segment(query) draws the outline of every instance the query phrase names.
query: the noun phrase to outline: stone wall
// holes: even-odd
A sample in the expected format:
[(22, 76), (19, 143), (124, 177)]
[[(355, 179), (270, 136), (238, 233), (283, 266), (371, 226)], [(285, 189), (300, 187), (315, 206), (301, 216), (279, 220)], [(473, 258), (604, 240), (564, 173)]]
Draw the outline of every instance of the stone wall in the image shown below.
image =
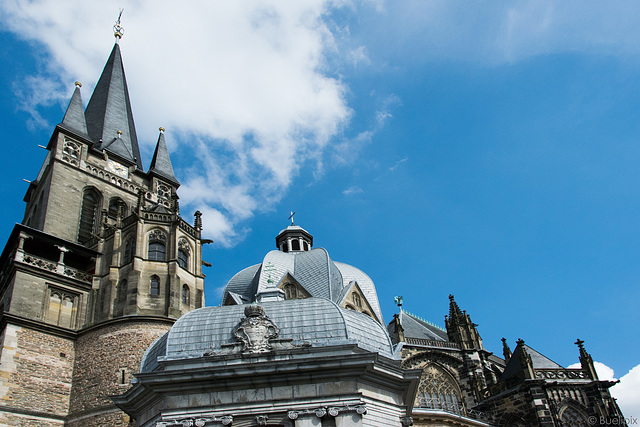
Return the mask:
[(5, 413), (1, 419), (8, 419), (23, 413), (45, 418), (52, 414), (54, 420), (29, 423), (23, 425), (61, 425), (54, 419), (66, 416), (69, 408), (69, 398), (71, 389), (72, 371), (74, 363), (74, 344), (72, 340), (59, 337), (25, 327), (8, 324), (3, 331), (2, 350), (0, 364), (0, 400), (6, 409), (17, 414), (13, 415)]
[(105, 411), (109, 412), (116, 408), (108, 396), (123, 393), (129, 388), (133, 373), (138, 373), (143, 353), (155, 339), (170, 329), (171, 323), (160, 321), (142, 321), (134, 319), (124, 319), (90, 329), (78, 338), (76, 349), (77, 353), (74, 370), (70, 409), (69, 426), (81, 426), (127, 425), (121, 411), (108, 416), (124, 424), (103, 424), (100, 420)]

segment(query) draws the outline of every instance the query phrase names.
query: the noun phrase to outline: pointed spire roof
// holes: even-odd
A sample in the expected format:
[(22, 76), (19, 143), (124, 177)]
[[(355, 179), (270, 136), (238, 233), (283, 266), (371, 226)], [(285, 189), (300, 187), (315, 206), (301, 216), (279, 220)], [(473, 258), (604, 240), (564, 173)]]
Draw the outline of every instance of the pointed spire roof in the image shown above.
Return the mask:
[(81, 96), (80, 87), (82, 86), (79, 82), (75, 82), (76, 86), (62, 121), (60, 125), (67, 130), (75, 133), (84, 138), (89, 139)]
[(457, 304), (454, 299), (454, 297), (451, 293), (449, 296), (450, 303), (449, 318), (452, 321), (461, 319), (464, 317), (462, 312)]
[(179, 181), (175, 178), (164, 135), (164, 128), (161, 127), (158, 140), (148, 174), (155, 174), (179, 186), (180, 185)]
[(113, 153), (123, 159), (128, 160), (136, 164), (138, 169), (143, 170), (141, 159), (125, 75), (119, 46), (116, 42), (105, 66), (87, 107), (85, 113), (88, 134), (95, 144), (95, 148)]
[(505, 380), (515, 376), (524, 370), (523, 364), (524, 352), (530, 357), (533, 369), (562, 369), (563, 367), (527, 345), (520, 339), (509, 360), (501, 377), (501, 380)]

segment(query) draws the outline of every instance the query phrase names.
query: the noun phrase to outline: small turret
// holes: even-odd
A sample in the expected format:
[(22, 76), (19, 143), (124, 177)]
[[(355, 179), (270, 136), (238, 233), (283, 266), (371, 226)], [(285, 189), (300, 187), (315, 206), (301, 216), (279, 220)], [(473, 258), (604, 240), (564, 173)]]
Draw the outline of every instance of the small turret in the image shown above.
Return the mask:
[(598, 380), (598, 376), (591, 356), (585, 349), (583, 340), (578, 339), (575, 343), (579, 348), (579, 358), (581, 365), (582, 369), (587, 372), (591, 379)]
[(310, 251), (313, 245), (313, 236), (300, 226), (295, 226), (293, 218), (296, 212), (292, 212), (289, 218), (292, 224), (280, 232), (276, 238), (276, 247), (283, 252), (291, 252)]

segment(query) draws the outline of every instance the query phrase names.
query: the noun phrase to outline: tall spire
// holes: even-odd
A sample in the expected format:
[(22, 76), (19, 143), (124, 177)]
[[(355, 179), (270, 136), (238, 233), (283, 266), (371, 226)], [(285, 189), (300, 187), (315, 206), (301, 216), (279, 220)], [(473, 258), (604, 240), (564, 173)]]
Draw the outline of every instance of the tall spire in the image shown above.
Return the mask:
[(86, 123), (88, 134), (95, 144), (96, 149), (105, 150), (133, 163), (141, 170), (143, 169), (129, 96), (119, 45), (117, 42), (112, 51), (85, 111)]
[(159, 129), (160, 133), (148, 174), (155, 174), (179, 186), (180, 185), (179, 181), (175, 178), (171, 162), (165, 140), (164, 133), (165, 129), (161, 127)]
[(68, 106), (63, 119), (60, 125), (68, 130), (88, 139), (88, 135), (85, 117), (82, 102), (80, 89), (82, 85), (80, 82), (75, 82), (75, 89)]

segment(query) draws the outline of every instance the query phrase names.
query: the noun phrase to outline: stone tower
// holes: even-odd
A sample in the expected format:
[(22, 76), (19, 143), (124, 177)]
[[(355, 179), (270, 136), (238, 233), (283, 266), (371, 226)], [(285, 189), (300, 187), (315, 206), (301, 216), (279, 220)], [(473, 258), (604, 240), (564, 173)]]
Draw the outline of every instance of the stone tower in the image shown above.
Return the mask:
[(138, 371), (143, 351), (183, 314), (204, 305), (204, 280), (201, 257), (201, 216), (197, 211), (192, 225), (180, 217), (177, 190), (180, 184), (174, 174), (162, 127), (149, 170), (143, 169), (119, 44), (122, 33), (116, 25), (116, 42), (85, 111), (82, 104), (80, 83), (76, 87), (62, 122), (56, 126), (47, 146), (48, 154), (36, 179), (30, 184), (25, 196), (26, 207), (23, 222), (16, 225), (0, 258), (0, 342), (0, 425), (77, 426), (128, 425), (129, 418), (113, 405), (108, 396), (121, 393), (130, 386), (131, 374)]

